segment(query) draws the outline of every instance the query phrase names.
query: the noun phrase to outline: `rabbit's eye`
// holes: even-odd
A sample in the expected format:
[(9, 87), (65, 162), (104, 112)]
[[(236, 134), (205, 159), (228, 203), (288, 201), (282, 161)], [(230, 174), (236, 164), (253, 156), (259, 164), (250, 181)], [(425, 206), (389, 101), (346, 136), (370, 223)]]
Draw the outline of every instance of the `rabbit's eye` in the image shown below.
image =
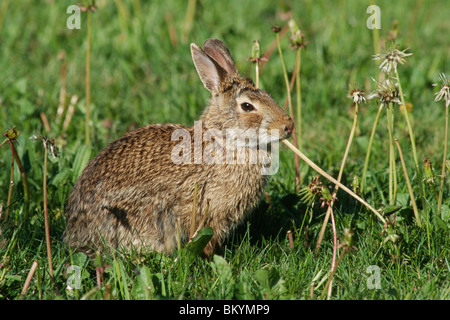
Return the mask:
[(255, 110), (255, 108), (252, 104), (245, 102), (241, 104), (241, 106), (242, 110), (246, 112), (250, 112)]

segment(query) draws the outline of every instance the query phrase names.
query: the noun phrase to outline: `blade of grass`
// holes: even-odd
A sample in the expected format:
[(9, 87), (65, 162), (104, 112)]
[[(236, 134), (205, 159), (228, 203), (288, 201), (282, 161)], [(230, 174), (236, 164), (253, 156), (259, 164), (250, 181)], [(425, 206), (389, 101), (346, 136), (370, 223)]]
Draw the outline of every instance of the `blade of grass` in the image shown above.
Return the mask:
[(181, 245), (180, 230), (180, 226), (179, 228), (180, 223), (180, 219), (178, 218), (177, 217), (176, 228), (177, 245), (178, 250), (181, 250)]
[(196, 224), (196, 220), (197, 202), (197, 197), (198, 187), (198, 183), (195, 183), (194, 189), (193, 202), (192, 221), (191, 219), (190, 233), (189, 237), (191, 240), (193, 236), (195, 231)]
[(126, 277), (124, 272), (123, 265), (121, 262), (119, 265), (119, 261), (116, 258), (114, 254), (113, 255), (113, 259), (115, 270), (117, 282), (118, 282), (119, 290), (123, 299), (128, 300), (130, 299), (130, 295), (127, 284)]

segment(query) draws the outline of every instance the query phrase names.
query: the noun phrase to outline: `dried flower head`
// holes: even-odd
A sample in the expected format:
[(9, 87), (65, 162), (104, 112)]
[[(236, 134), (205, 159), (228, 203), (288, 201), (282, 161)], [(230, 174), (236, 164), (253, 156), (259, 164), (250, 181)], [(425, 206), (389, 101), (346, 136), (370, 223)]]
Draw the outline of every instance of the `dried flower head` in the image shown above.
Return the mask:
[[(444, 99), (447, 108), (450, 104), (450, 83), (445, 74), (443, 73), (442, 72), (439, 76), (439, 81), (442, 82), (442, 86), (440, 90), (439, 91), (435, 93), (435, 101), (439, 101), (443, 99)], [(433, 86), (438, 86), (438, 84), (433, 84)]]
[(372, 78), (377, 84), (377, 89), (373, 92), (367, 96), (367, 99), (372, 99), (377, 98), (383, 103), (392, 103), (392, 102), (396, 103), (401, 104), (400, 96), (397, 87), (396, 83), (393, 82), (392, 79), (388, 79), (381, 81), (377, 82)]
[(309, 182), (308, 187), (311, 193), (315, 195), (320, 195), (324, 186), (323, 184), (320, 180), (320, 176), (318, 175), (313, 179), (312, 179), (310, 183)]
[(76, 4), (80, 7), (81, 12), (89, 12), (87, 11), (95, 12), (97, 9), (95, 2), (96, 1), (92, 1), (92, 3), (87, 4), (89, 5), (85, 5), (81, 3)]
[(364, 91), (360, 89), (352, 89), (347, 96), (350, 100), (351, 98), (355, 104), (367, 103), (366, 102), (366, 100)]
[(272, 32), (277, 33), (279, 33), (281, 31), (281, 27), (279, 26), (273, 26), (272, 28)]
[(302, 197), (302, 201), (310, 205), (312, 205), (316, 199), (317, 199), (322, 195), (322, 191), (324, 187), (324, 186), (320, 180), (320, 176), (318, 174), (308, 185), (301, 189), (299, 193)]
[(34, 134), (29, 138), (32, 140), (38, 140), (42, 141), (44, 149), (46, 149), (50, 155), (51, 154), (54, 158), (58, 158), (59, 156), (59, 150), (55, 143), (54, 139), (39, 135), (35, 134)]
[(372, 60), (382, 60), (382, 61), (379, 67), (382, 71), (386, 73), (390, 73), (393, 70), (395, 73), (397, 70), (397, 65), (399, 64), (403, 64), (406, 62), (405, 57), (411, 56), (413, 54), (411, 53), (405, 53), (406, 49), (402, 51), (401, 51), (397, 49), (393, 49), (391, 48), (390, 50), (383, 54), (378, 54), (374, 55), (374, 59)]

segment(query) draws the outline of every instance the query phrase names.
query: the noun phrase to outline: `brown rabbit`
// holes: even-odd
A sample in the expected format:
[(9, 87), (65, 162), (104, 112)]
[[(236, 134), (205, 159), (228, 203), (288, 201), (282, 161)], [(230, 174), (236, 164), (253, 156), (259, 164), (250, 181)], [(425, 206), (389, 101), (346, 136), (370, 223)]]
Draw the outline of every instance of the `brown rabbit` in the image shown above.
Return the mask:
[[(293, 130), (293, 121), (266, 92), (255, 87), (252, 81), (239, 75), (232, 57), (224, 43), (215, 39), (205, 40), (203, 48), (191, 43), (191, 52), (194, 64), (202, 82), (212, 95), (210, 104), (193, 128), (172, 124), (162, 124), (148, 125), (133, 131), (111, 143), (89, 163), (75, 185), (67, 203), (64, 241), (72, 248), (91, 254), (105, 244), (115, 249), (138, 248), (170, 253), (177, 249), (177, 225), (182, 242), (188, 240), (193, 221), (194, 191), (197, 185), (196, 217), (195, 230), (203, 219), (203, 226), (210, 226), (215, 233), (204, 253), (210, 256), (216, 244), (220, 244), (226, 237), (258, 204), (268, 178), (262, 171), (263, 163), (255, 160), (270, 157), (270, 143), (287, 138)], [(225, 139), (231, 133), (240, 141)], [(280, 132), (273, 137), (265, 132)], [(256, 137), (260, 138), (258, 142), (254, 143)]]

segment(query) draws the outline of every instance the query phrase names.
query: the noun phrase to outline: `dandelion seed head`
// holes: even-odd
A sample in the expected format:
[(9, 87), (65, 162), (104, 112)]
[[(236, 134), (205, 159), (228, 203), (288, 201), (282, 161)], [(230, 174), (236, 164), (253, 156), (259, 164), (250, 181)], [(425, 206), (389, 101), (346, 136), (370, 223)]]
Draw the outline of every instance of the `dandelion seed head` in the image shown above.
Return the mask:
[(382, 81), (377, 82), (377, 88), (375, 91), (368, 95), (367, 99), (373, 99), (377, 98), (383, 103), (396, 103), (401, 105), (402, 104), (400, 98), (399, 91), (398, 91), (396, 83), (394, 83), (391, 79), (387, 79)]
[(414, 53), (405, 53), (406, 49), (402, 51), (401, 51), (397, 49), (393, 49), (391, 48), (390, 50), (383, 54), (378, 54), (374, 55), (374, 59), (372, 60), (382, 60), (382, 61), (379, 67), (382, 71), (388, 74), (389, 73), (393, 70), (395, 73), (397, 70), (397, 65), (399, 64), (403, 64), (407, 61), (406, 60), (405, 58), (412, 55)]
[(43, 146), (53, 158), (57, 158), (60, 156), (59, 149), (56, 145), (54, 139), (34, 133), (29, 139), (38, 141), (36, 140), (42, 141)]
[[(439, 91), (435, 93), (435, 101), (439, 101), (443, 99), (445, 102), (447, 108), (450, 104), (450, 81), (449, 81), (444, 73), (439, 74), (439, 81), (442, 82), (442, 86), (440, 90)], [(438, 84), (433, 84), (433, 86), (438, 86)]]
[(349, 92), (348, 97), (348, 98), (352, 99), (355, 104), (366, 103), (366, 100), (364, 91), (359, 89), (353, 89)]

